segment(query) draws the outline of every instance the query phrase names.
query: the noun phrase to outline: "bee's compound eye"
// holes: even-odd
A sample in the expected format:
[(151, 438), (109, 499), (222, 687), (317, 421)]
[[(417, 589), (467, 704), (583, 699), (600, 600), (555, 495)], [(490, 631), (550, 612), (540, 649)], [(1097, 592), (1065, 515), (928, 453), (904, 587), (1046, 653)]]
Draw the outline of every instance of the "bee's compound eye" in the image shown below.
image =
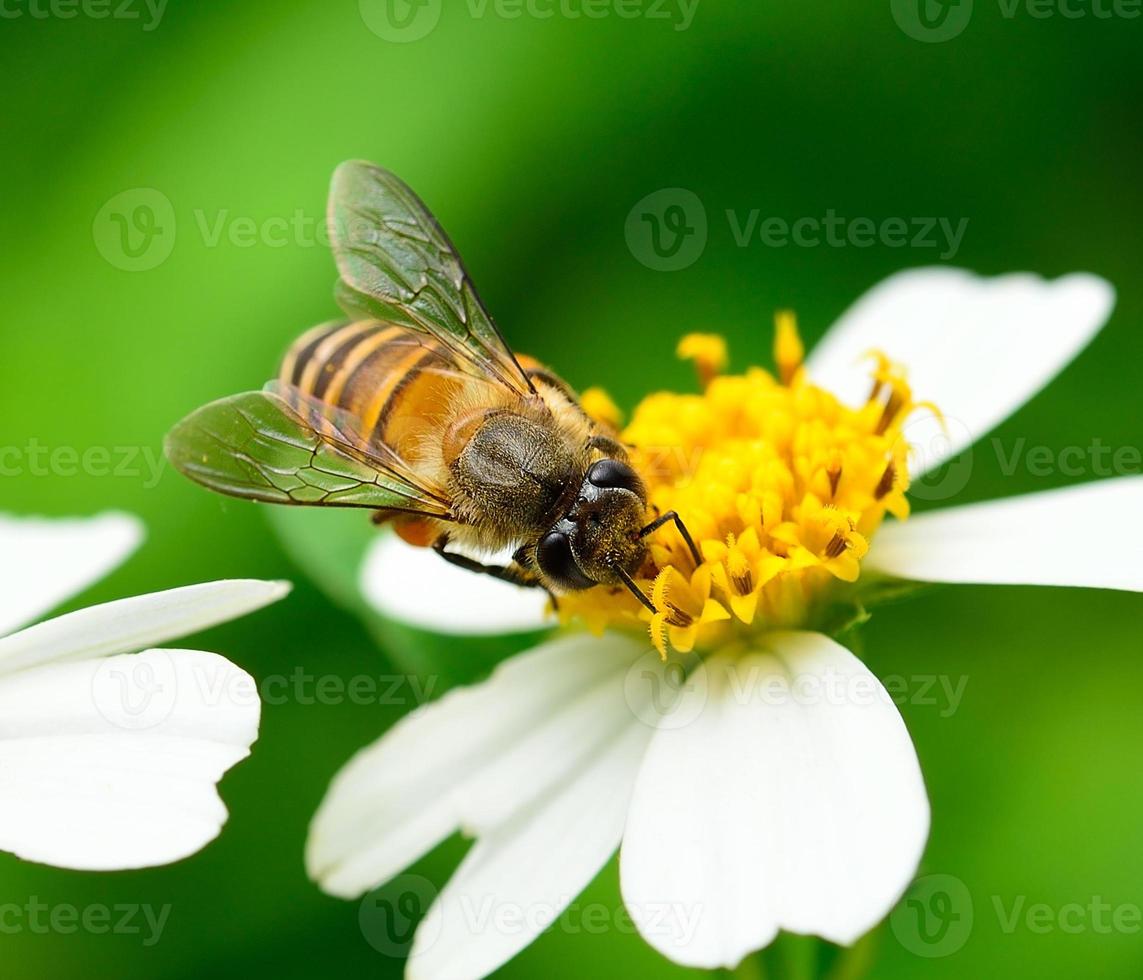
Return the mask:
[(606, 458), (595, 462), (588, 471), (587, 478), (595, 487), (625, 489), (637, 494), (642, 492), (642, 483), (639, 477), (631, 467), (625, 463), (616, 459)]
[(569, 537), (564, 532), (554, 531), (545, 535), (538, 544), (536, 551), (537, 562), (542, 572), (555, 584), (569, 590), (580, 590), (589, 588), (596, 584), (583, 573), (576, 561), (572, 551)]

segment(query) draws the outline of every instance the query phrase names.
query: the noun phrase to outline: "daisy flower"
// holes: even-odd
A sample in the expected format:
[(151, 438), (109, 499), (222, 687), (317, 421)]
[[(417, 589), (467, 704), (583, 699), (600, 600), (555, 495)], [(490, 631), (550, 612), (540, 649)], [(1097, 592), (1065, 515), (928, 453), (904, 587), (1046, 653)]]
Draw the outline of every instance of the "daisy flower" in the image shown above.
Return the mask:
[[(1112, 288), (1094, 276), (1076, 273), (1051, 282), (1026, 274), (987, 278), (940, 267), (897, 274), (857, 301), (806, 359), (792, 316), (779, 314), (773, 375), (760, 369), (725, 375), (726, 347), (718, 337), (692, 335), (679, 348), (700, 369), (701, 394), (652, 394), (639, 405), (624, 433), (655, 508), (680, 512), (702, 552), (699, 565), (677, 535), (657, 534), (640, 581), (656, 607), (653, 615), (625, 591), (597, 588), (559, 598), (563, 634), (501, 664), (484, 683), (458, 689), (406, 717), (338, 774), (313, 822), (307, 849), (308, 872), (328, 893), (352, 899), (384, 883), (458, 829), (476, 840), (417, 928), (406, 971), (409, 977), (461, 980), (486, 976), (530, 943), (588, 884), (617, 848), (623, 900), (645, 940), (680, 965), (731, 968), (786, 930), (850, 945), (888, 913), (913, 877), (927, 840), (930, 810), (916, 753), (900, 714), (875, 675), (837, 640), (881, 594), (911, 582), (1044, 584), (1143, 590), (1143, 479), (1122, 478), (909, 517), (909, 484), (950, 460), (1031, 398), (1092, 339), (1113, 308)], [(448, 633), (538, 626), (539, 597), (448, 569), (388, 536), (377, 541), (364, 567), (363, 592), (384, 615)]]
[(138, 546), (143, 528), (133, 517), (111, 513), (88, 519), (52, 520), (0, 516), (0, 848), (26, 860), (79, 870), (114, 870), (162, 865), (193, 854), (217, 836), (228, 815), (215, 787), (225, 771), (247, 756), (258, 731), (260, 706), (253, 678), (218, 655), (201, 651), (147, 648), (241, 616), (283, 597), (290, 587), (286, 583), (236, 580), (202, 584), (119, 600), (75, 611), (13, 632), (112, 571)]

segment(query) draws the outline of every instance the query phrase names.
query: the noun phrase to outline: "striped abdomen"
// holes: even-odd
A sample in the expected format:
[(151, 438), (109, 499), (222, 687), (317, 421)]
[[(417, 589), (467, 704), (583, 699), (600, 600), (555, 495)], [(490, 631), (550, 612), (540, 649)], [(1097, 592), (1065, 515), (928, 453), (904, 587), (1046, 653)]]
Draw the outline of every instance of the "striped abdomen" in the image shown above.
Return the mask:
[(350, 413), (358, 421), (358, 435), (368, 444), (388, 446), (409, 462), (415, 462), (424, 448), (424, 438), (438, 431), (449, 405), (466, 381), (447, 352), (432, 338), (377, 321), (325, 323), (303, 334), (288, 350), (279, 373), (279, 380), (297, 389), (302, 394)]

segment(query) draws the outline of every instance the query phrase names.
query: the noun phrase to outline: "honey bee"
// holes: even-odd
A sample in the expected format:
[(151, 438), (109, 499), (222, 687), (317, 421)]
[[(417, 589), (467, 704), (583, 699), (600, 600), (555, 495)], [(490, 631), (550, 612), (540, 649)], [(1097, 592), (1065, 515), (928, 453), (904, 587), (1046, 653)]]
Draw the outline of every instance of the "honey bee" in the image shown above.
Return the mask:
[[(617, 435), (589, 418), (569, 384), (531, 358), (514, 354), (478, 297), (459, 255), (432, 214), (408, 186), (387, 170), (362, 162), (346, 162), (333, 175), (328, 216), (331, 241), (339, 272), (337, 299), (349, 319), (316, 326), (290, 346), (276, 378), (261, 389), (224, 398), (197, 410), (175, 426), (166, 439), (166, 454), (180, 472), (213, 490), (245, 499), (284, 504), (370, 508), (377, 523), (389, 522), (407, 542), (430, 547), (453, 564), (521, 585), (542, 587), (553, 595), (600, 585), (624, 586), (653, 612), (655, 607), (634, 580), (646, 560), (646, 536), (673, 521), (698, 563), (700, 557), (683, 522), (673, 510), (649, 520), (646, 490)], [(461, 551), (496, 552), (512, 549), (510, 564), (486, 564)]]

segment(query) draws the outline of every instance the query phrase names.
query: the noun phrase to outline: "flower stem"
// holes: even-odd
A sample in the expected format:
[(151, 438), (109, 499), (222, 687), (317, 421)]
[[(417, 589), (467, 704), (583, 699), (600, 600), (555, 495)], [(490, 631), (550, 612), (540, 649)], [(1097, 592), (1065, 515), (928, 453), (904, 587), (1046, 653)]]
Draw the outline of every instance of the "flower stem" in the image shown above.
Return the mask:
[(726, 971), (728, 976), (740, 980), (766, 980), (767, 972), (764, 967), (761, 953), (755, 953), (744, 958), (733, 971)]
[(826, 980), (863, 980), (873, 968), (879, 941), (879, 930), (874, 930), (863, 937), (855, 944), (840, 951), (826, 976)]

